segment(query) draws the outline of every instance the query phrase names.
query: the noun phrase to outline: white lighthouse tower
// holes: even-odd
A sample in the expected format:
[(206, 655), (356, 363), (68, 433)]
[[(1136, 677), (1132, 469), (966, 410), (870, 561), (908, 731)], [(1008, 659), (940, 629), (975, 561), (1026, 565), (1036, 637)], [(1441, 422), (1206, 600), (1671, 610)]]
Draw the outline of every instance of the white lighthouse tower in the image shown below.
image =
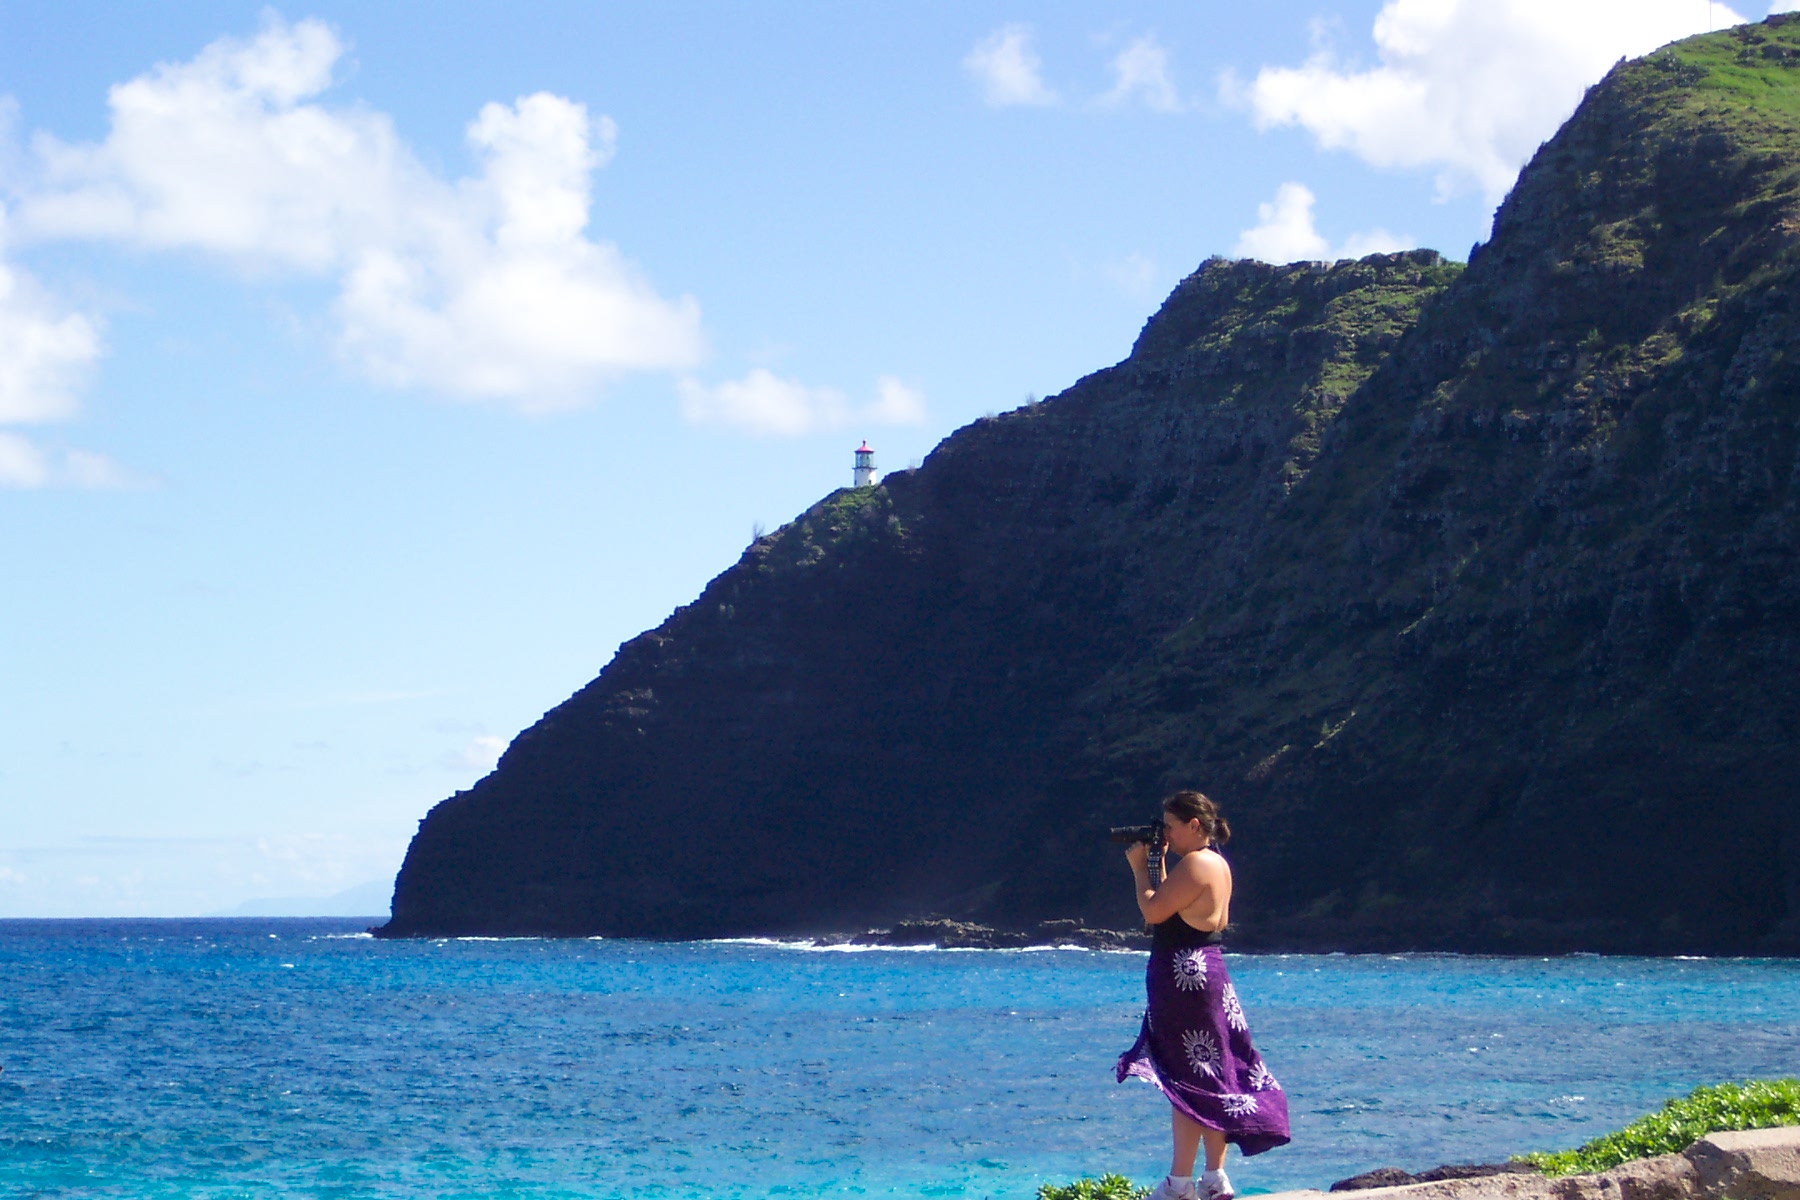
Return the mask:
[(875, 485), (875, 469), (873, 459), (873, 452), (865, 440), (855, 452), (853, 479), (853, 487), (859, 488)]

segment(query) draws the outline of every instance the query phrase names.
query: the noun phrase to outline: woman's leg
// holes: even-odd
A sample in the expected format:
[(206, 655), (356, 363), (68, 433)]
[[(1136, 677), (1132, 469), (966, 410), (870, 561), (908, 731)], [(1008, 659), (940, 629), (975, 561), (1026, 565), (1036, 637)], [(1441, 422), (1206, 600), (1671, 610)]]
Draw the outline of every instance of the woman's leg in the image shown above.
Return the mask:
[(1205, 1166), (1209, 1170), (1222, 1170), (1228, 1144), (1224, 1133), (1199, 1124), (1172, 1106), (1173, 1153), (1171, 1174), (1178, 1178), (1192, 1176), (1200, 1144), (1204, 1141), (1206, 1152)]
[(1202, 1127), (1206, 1151), (1206, 1169), (1210, 1171), (1222, 1170), (1227, 1150), (1227, 1142), (1224, 1133), (1220, 1131)]
[[(1197, 1154), (1203, 1134), (1211, 1132), (1172, 1106), (1173, 1157), (1170, 1175), (1179, 1179), (1193, 1176)], [(1212, 1149), (1208, 1138), (1208, 1160), (1212, 1158)], [(1219, 1134), (1220, 1145), (1223, 1146), (1223, 1135)]]

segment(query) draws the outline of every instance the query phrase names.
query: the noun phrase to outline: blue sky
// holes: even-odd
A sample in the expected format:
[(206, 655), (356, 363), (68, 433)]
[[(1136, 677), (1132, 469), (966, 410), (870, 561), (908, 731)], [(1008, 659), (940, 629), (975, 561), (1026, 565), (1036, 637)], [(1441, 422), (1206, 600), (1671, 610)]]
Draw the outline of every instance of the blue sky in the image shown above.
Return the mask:
[(417, 821), (433, 803), (480, 778), (503, 745), (736, 559), (757, 525), (774, 528), (850, 477), (851, 450), (867, 437), (882, 467), (906, 466), (967, 421), (1059, 390), (1122, 357), (1161, 297), (1209, 255), (1319, 259), (1422, 244), (1462, 259), (1523, 161), (1613, 60), (1742, 16), (1705, 0), (1055, 5), (623, 4), (135, 5), (0, 2), (0, 917), (211, 914), (270, 897), (322, 897), (393, 876)]

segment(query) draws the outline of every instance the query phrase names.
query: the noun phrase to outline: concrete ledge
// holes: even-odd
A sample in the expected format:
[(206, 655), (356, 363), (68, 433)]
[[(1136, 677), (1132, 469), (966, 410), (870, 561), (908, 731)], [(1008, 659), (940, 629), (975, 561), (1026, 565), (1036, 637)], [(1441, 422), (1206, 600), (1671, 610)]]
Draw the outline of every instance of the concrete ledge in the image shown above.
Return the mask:
[(1800, 1200), (1800, 1127), (1781, 1128), (1709, 1134), (1683, 1153), (1692, 1162), (1704, 1194), (1731, 1200)]
[(1255, 1200), (1395, 1200), (1800, 1200), (1800, 1126), (1709, 1134), (1681, 1153), (1630, 1162), (1602, 1173), (1551, 1178), (1529, 1174), (1510, 1174), (1336, 1193), (1308, 1190), (1279, 1193)]

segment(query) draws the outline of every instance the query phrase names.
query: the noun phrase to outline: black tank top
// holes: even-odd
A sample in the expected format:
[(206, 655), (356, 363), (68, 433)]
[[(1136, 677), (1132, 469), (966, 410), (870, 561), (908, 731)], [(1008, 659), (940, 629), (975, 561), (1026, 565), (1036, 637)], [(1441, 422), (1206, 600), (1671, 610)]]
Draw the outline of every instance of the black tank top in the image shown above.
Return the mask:
[(1202, 931), (1194, 928), (1185, 921), (1180, 914), (1176, 913), (1166, 920), (1152, 927), (1153, 950), (1162, 949), (1183, 950), (1202, 946), (1222, 944), (1223, 939), (1222, 930)]

